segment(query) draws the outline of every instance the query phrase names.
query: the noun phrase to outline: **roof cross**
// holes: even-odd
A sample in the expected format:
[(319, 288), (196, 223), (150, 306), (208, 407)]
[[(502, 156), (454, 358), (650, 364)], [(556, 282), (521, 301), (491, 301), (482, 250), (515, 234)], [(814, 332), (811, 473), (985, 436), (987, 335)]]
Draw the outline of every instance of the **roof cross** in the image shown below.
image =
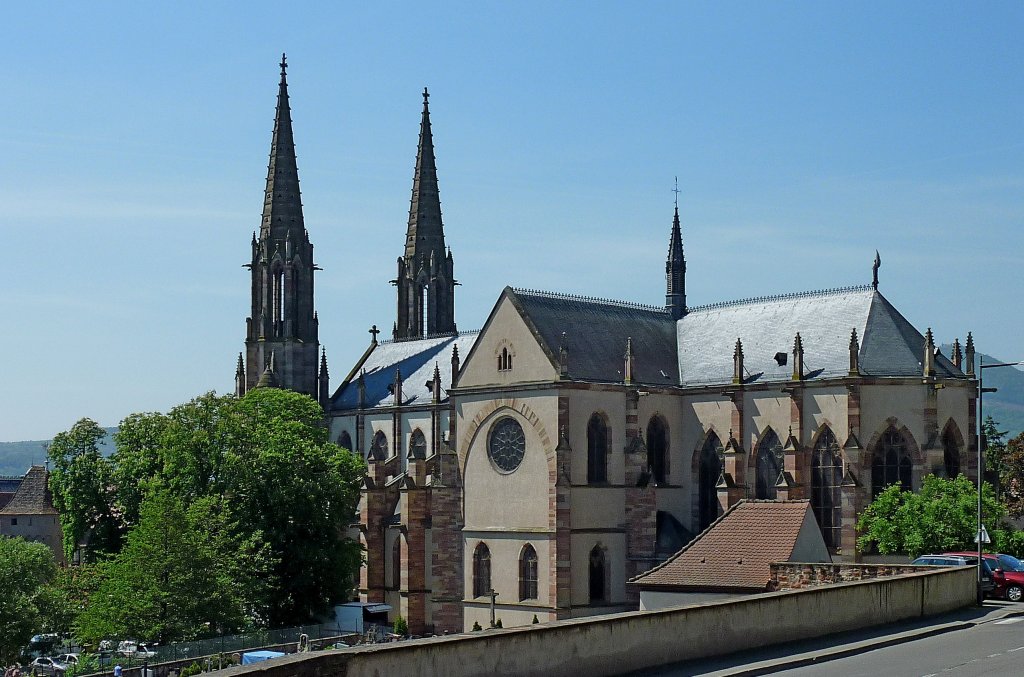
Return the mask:
[(676, 193), (675, 194), (675, 207), (678, 208), (678, 196), (680, 192), (678, 188), (678, 178), (676, 175), (675, 180), (675, 186), (672, 192)]
[(377, 337), (381, 332), (374, 323), (369, 331), (372, 336), (372, 342), (377, 344)]

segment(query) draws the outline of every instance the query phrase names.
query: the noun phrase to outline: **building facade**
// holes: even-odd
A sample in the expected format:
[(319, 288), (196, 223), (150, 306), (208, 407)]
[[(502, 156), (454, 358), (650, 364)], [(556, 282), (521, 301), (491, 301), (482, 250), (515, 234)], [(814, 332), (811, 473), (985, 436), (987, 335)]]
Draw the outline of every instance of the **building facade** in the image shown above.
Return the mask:
[(455, 632), (490, 624), (492, 611), (507, 626), (638, 608), (637, 594), (625, 581), (664, 560), (742, 499), (808, 499), (824, 541), (836, 560), (855, 560), (855, 517), (883, 487), (895, 482), (915, 490), (927, 473), (973, 475), (976, 382), (973, 339), (947, 357), (937, 350), (931, 333), (913, 327), (879, 291), (877, 257), (870, 285), (688, 307), (682, 232), (677, 205), (669, 232), (665, 305), (654, 306), (513, 288), (504, 288), (479, 332), (457, 333), (454, 314), (454, 263), (444, 237), (428, 97), (424, 96), (410, 210), (396, 278), (397, 311), (388, 342), (372, 327), (369, 345), (332, 394), (328, 392), (326, 359), (319, 350), (312, 296), (313, 250), (302, 222), (283, 62), (263, 226), (253, 245), (253, 310), (237, 380), (239, 394), (261, 382), (309, 393), (323, 404), (333, 440), (367, 458), (368, 469), (354, 531), (367, 551), (358, 589), (362, 601), (386, 604), (407, 619), (412, 634)]

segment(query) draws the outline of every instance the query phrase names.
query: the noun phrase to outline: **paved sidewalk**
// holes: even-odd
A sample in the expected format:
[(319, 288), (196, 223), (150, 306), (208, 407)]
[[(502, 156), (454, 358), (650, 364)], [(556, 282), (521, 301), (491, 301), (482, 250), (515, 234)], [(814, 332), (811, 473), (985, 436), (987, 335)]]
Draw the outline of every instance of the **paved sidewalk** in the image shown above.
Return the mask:
[(699, 661), (691, 661), (640, 673), (652, 677), (673, 677), (687, 675), (706, 675), (710, 677), (742, 677), (770, 674), (784, 670), (816, 664), (926, 637), (957, 631), (1000, 620), (1010, 616), (1024, 616), (1024, 603), (1010, 603), (988, 599), (983, 607), (972, 607), (939, 616), (788, 643)]

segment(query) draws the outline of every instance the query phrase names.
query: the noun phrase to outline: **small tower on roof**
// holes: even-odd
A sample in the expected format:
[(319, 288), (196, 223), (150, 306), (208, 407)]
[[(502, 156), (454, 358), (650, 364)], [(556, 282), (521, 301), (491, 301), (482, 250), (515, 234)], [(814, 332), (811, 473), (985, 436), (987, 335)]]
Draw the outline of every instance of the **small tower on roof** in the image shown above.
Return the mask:
[(398, 259), (398, 275), (393, 282), (398, 288), (397, 320), (394, 330), (394, 339), (418, 338), (427, 335), (455, 333), (454, 298), (455, 281), (451, 251), (446, 249), (436, 166), (429, 111), (429, 91), (424, 87), (421, 124), (404, 255)]
[[(245, 373), (245, 391), (256, 387), (269, 368), (276, 386), (318, 398), (318, 359), (319, 355), (318, 324), (314, 309), (313, 279), (315, 267), (312, 247), (304, 224), (286, 74), (287, 60), (282, 54), (279, 87), (261, 223), (258, 235), (253, 237), (251, 262), (245, 265), (251, 270), (251, 314), (247, 321)], [(270, 367), (271, 355), (276, 363)]]
[(676, 180), (675, 195), (675, 207), (668, 254), (666, 264), (666, 309), (675, 321), (686, 315), (685, 280), (686, 265), (684, 257), (678, 206), (678, 184)]

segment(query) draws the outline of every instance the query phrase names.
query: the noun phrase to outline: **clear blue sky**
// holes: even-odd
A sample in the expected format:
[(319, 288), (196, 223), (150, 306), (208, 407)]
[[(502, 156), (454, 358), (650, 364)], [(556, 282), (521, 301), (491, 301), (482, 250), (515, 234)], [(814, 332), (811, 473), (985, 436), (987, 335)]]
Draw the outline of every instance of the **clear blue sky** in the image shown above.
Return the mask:
[(0, 232), (3, 236), (0, 440), (47, 438), (85, 415), (110, 426), (131, 412), (163, 410), (208, 390), (230, 391), (247, 315), (249, 239), (259, 222), (281, 51), (289, 55), (289, 79), (307, 227), (318, 256), (317, 305), (335, 384), (364, 350), (372, 322), (389, 329), (394, 319), (394, 261), (403, 248), (423, 86), (429, 86), (446, 233), (456, 261), (458, 326), (478, 329), (505, 284), (661, 304), (675, 175), (679, 176), (690, 305), (751, 296), (867, 283), (875, 249), (882, 251), (881, 290), (920, 329), (931, 326), (941, 342), (974, 331), (979, 349), (1006, 359), (1024, 359), (1021, 261), (1024, 248), (1024, 6), (1021, 2), (474, 3), (163, 3), (17, 3), (6, 5), (0, 35), (5, 53), (0, 111)]

